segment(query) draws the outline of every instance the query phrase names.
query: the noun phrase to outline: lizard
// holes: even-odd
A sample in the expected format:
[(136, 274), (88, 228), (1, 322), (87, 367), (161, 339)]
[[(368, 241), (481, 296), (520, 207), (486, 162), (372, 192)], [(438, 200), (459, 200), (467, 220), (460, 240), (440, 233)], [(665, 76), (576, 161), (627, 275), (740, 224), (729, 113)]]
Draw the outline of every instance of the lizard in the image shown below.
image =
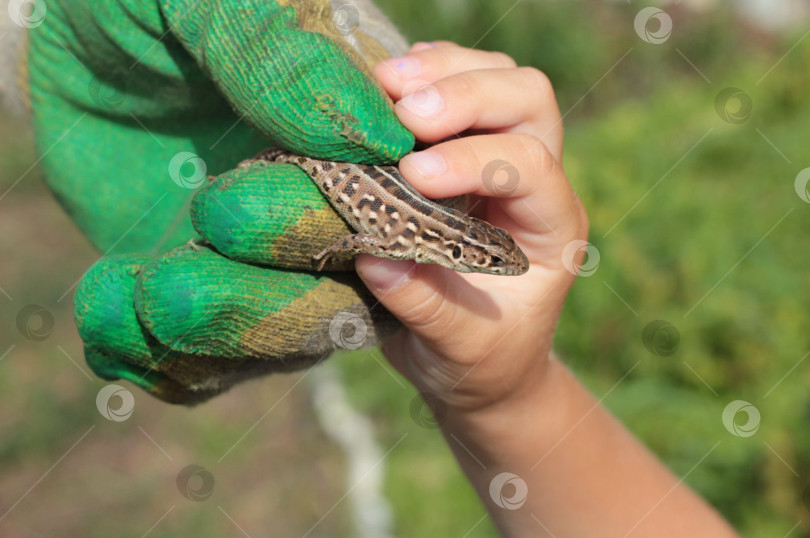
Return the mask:
[(274, 147), (261, 152), (254, 158), (242, 162), (239, 166), (258, 161), (294, 164), (303, 170), (317, 186), (332, 206), (357, 233), (343, 238), (314, 256), (320, 271), (330, 257), (341, 258), (363, 253), (385, 258), (437, 264), (462, 273), (476, 272), (499, 275), (521, 275), (529, 269), (529, 260), (507, 231), (424, 197), (404, 180), (397, 167), (326, 161), (294, 154)]

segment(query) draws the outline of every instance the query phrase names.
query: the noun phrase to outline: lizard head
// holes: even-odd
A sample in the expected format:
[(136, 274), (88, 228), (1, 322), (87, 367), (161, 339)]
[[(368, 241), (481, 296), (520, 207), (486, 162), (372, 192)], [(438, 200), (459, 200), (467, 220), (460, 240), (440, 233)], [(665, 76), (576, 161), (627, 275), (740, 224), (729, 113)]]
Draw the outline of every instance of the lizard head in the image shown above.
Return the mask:
[(502, 229), (490, 225), (478, 220), (467, 232), (462, 240), (446, 244), (448, 251), (448, 256), (456, 266), (456, 270), (460, 272), (478, 272), (487, 274), (508, 275), (521, 275), (529, 269), (529, 262), (526, 256), (509, 233)]

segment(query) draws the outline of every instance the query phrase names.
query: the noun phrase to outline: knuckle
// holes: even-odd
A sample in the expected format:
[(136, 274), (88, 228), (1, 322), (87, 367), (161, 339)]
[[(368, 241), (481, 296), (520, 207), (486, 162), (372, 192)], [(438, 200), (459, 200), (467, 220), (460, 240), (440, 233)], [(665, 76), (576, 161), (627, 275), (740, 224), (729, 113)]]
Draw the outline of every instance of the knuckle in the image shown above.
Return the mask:
[(509, 55), (505, 53), (498, 51), (489, 53), (495, 64), (502, 67), (507, 68), (516, 68), (517, 64), (515, 60)]
[[(449, 280), (442, 278), (431, 285), (431, 292), (421, 299), (400, 317), (407, 325), (424, 335), (430, 335), (434, 338), (441, 336), (445, 340), (458, 333), (461, 329), (460, 322), (463, 318), (458, 300), (454, 300), (455, 294)], [(427, 267), (426, 272), (435, 272), (435, 267)]]
[(400, 318), (408, 324), (414, 326), (424, 329), (440, 323), (447, 315), (446, 310), (447, 304), (440, 290), (434, 290), (430, 296), (412, 306), (400, 314)]
[(533, 92), (537, 92), (543, 100), (554, 96), (554, 91), (552, 83), (546, 74), (542, 71), (534, 67), (526, 66), (517, 68), (526, 84)]
[(469, 71), (455, 75), (453, 78), (453, 82), (452, 93), (461, 101), (478, 96), (478, 87), (474, 76)]
[(525, 154), (529, 156), (529, 161), (534, 172), (544, 176), (553, 173), (558, 165), (557, 161), (550, 152), (547, 146), (538, 138), (529, 134), (518, 134), (518, 140)]

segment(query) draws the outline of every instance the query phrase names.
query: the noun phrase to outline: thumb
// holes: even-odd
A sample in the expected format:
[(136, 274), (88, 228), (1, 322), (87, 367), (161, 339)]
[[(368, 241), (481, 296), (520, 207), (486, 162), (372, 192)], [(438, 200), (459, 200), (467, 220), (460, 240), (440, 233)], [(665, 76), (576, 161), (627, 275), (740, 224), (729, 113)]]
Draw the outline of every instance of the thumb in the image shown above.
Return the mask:
[(448, 285), (446, 271), (434, 265), (418, 264), (413, 261), (402, 261), (379, 258), (369, 255), (359, 255), (354, 268), (368, 288), (387, 309), (411, 329), (416, 329), (425, 324), (429, 319), (441, 314), (437, 311), (441, 309), (444, 302), (442, 291), (446, 290)]
[[(438, 363), (437, 357), (443, 353), (448, 345), (447, 333), (452, 330), (457, 305), (446, 299), (446, 291), (451, 288), (449, 279), (456, 276), (451, 272), (434, 265), (418, 264), (413, 261), (398, 261), (362, 255), (357, 258), (355, 267), (358, 274), (368, 288), (383, 305), (407, 327), (408, 331), (401, 331), (384, 343), (383, 352), (389, 361), (400, 373), (424, 390), (420, 379), (424, 377), (416, 373), (421, 369), (414, 365), (414, 345), (422, 349), (418, 354), (425, 362)], [(435, 359), (426, 361), (428, 355)]]
[(451, 279), (457, 276), (450, 271), (435, 265), (425, 264), (418, 264), (412, 261), (398, 261), (374, 257), (369, 255), (362, 255), (357, 258), (356, 267), (357, 272), (368, 288), (384, 306), (410, 329), (431, 342), (447, 331), (447, 325), (458, 305), (447, 299), (447, 295), (453, 288)]
[(473, 286), (459, 274), (434, 264), (418, 264), (412, 261), (395, 261), (361, 254), (356, 263), (357, 272), (368, 288), (384, 306), (433, 351), (445, 356), (466, 348), (470, 345), (470, 334), (481, 328), (474, 320), (484, 318), (496, 318), (500, 316), (500, 310), (485, 290)]
[(390, 363), (403, 375), (409, 379), (423, 392), (445, 394), (447, 387), (453, 386), (469, 368), (468, 360), (477, 360), (481, 349), (490, 347), (488, 340), (495, 332), (486, 330), (486, 323), (501, 317), (502, 312), (485, 290), (474, 287), (459, 274), (436, 265), (376, 258), (369, 255), (362, 255), (357, 258), (355, 267), (361, 279), (382, 304), (407, 327), (408, 332), (399, 332), (385, 343), (382, 350)]

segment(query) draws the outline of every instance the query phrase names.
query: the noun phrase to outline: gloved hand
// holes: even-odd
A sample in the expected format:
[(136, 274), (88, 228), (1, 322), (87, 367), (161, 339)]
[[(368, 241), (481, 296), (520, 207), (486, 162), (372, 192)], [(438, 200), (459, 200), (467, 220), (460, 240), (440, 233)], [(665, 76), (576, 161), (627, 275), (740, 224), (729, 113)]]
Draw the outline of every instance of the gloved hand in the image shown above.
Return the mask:
[[(397, 121), (387, 97), (370, 77), (370, 67), (390, 53), (404, 53), (405, 43), (369, 2), (258, 0), (49, 0), (43, 24), (29, 31), (28, 70), (36, 141), (47, 183), (87, 237), (105, 255), (85, 276), (75, 292), (75, 314), (89, 366), (102, 378), (128, 379), (165, 401), (195, 404), (242, 380), (269, 372), (299, 369), (326, 357), (341, 341), (342, 324), (367, 331), (365, 344), (372, 344), (397, 324), (372, 298), (353, 273), (311, 274), (311, 256), (349, 232), (304, 173), (292, 165), (258, 164), (235, 170), (237, 164), (270, 144), (324, 159), (385, 164), (395, 162), (413, 147), (413, 136)], [(177, 247), (199, 236), (211, 245)]]

